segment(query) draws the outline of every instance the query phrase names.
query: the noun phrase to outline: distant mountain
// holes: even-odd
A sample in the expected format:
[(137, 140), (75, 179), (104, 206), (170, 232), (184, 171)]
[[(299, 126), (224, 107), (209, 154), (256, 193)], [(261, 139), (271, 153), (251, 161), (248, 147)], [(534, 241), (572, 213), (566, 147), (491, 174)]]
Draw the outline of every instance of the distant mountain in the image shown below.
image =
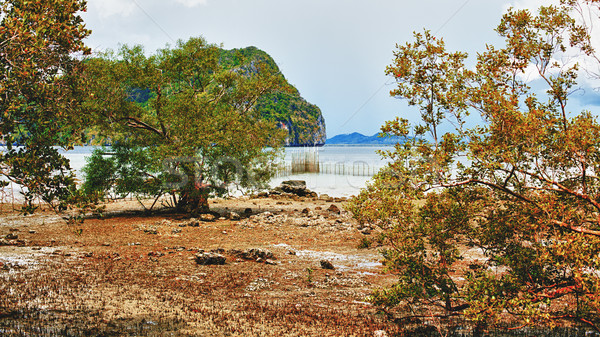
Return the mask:
[(397, 143), (403, 143), (406, 139), (403, 137), (380, 137), (381, 133), (377, 133), (372, 136), (366, 136), (360, 133), (354, 132), (356, 133), (338, 135), (328, 139), (327, 138), (326, 145), (393, 145)]

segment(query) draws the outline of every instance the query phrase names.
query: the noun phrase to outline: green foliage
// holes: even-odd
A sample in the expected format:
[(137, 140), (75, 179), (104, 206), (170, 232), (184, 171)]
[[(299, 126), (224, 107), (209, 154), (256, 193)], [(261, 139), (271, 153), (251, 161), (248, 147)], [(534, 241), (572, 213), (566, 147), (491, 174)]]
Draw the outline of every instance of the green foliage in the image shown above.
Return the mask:
[(256, 108), (266, 120), (273, 121), (288, 131), (287, 143), (294, 145), (315, 145), (320, 143), (324, 143), (324, 135), (320, 135), (324, 130), (324, 122), (319, 108), (303, 99), (295, 89), (294, 87), (292, 92), (278, 92), (266, 95), (257, 102)]
[(130, 196), (141, 198), (148, 196), (158, 198), (165, 193), (165, 183), (168, 179), (161, 168), (154, 167), (148, 150), (143, 148), (126, 146), (116, 142), (111, 148), (101, 148), (95, 149), (90, 157), (86, 159), (87, 163), (83, 170), (85, 180), (81, 190), (90, 195), (97, 194), (114, 199), (124, 198)]
[[(394, 161), (374, 178), (373, 182), (352, 201), (349, 208), (360, 222), (376, 224), (386, 229), (388, 248), (384, 254), (386, 268), (398, 275), (398, 282), (390, 288), (377, 291), (370, 297), (374, 303), (388, 308), (403, 307), (416, 316), (459, 315), (490, 324), (509, 321), (519, 325), (555, 325), (564, 320), (583, 322), (597, 329), (600, 325), (600, 180), (597, 175), (600, 165), (600, 125), (594, 115), (587, 111), (572, 113), (567, 108), (569, 94), (577, 85), (578, 64), (560, 64), (557, 60), (571, 46), (593, 57), (585, 27), (577, 26), (571, 1), (559, 6), (542, 7), (536, 16), (525, 10), (508, 10), (496, 31), (507, 40), (502, 49), (491, 46), (478, 55), (476, 69), (470, 70), (463, 63), (468, 55), (447, 52), (443, 43), (428, 32), (415, 34), (415, 42), (397, 47), (394, 63), (387, 68), (387, 73), (395, 77), (398, 85), (392, 94), (421, 109), (421, 124), (413, 125), (401, 117), (385, 124), (382, 131), (407, 138), (406, 142), (382, 153)], [(534, 86), (527, 82), (525, 72), (533, 69), (540, 80)], [(466, 123), (470, 114), (483, 123), (469, 128)], [(599, 7), (598, 1), (584, 1), (586, 5)], [(538, 90), (541, 83), (548, 87), (544, 95)]]
[[(155, 55), (147, 57), (140, 46), (130, 48), (125, 46), (116, 54), (111, 53), (86, 61), (86, 76), (91, 82), (87, 104), (95, 114), (96, 125), (101, 134), (129, 152), (121, 153), (117, 152), (113, 161), (116, 176), (103, 182), (117, 184), (114, 190), (117, 194), (142, 193), (156, 196), (166, 191), (173, 196), (179, 208), (191, 212), (206, 211), (208, 193), (222, 193), (231, 188), (251, 189), (263, 187), (274, 173), (273, 159), (278, 155), (284, 135), (273, 122), (265, 120), (255, 108), (256, 103), (262, 96), (285, 87), (285, 79), (270, 66), (255, 59), (247, 60), (240, 57), (235, 59), (236, 68), (228, 68), (219, 61), (225, 57), (218, 46), (206, 43), (202, 38), (193, 38), (186, 42), (180, 41), (175, 48), (159, 50)], [(88, 168), (90, 179), (95, 179), (105, 167), (106, 161), (97, 157), (92, 168)]]
[(90, 34), (84, 27), (79, 11), (85, 11), (85, 1), (71, 0), (26, 1), (22, 0), (0, 1), (0, 66), (2, 74), (0, 85), (0, 110), (2, 114), (0, 121), (0, 136), (7, 147), (0, 157), (0, 173), (6, 178), (24, 187), (26, 203), (24, 210), (27, 214), (36, 210), (32, 200), (38, 196), (58, 210), (63, 210), (66, 206), (65, 201), (72, 196), (75, 181), (68, 162), (53, 145), (69, 149), (79, 135), (86, 116), (80, 103), (83, 87), (79, 73), (81, 63), (73, 54), (86, 54), (90, 52), (82, 40)]
[[(226, 50), (219, 47), (218, 64), (225, 69), (239, 68), (242, 73), (248, 75), (257, 73), (259, 68), (279, 75), (281, 81), (279, 91), (262, 95), (256, 103), (255, 109), (262, 119), (275, 123), (280, 128), (287, 130), (288, 135), (285, 141), (286, 145), (312, 145), (325, 143), (325, 130), (323, 117), (319, 108), (303, 99), (297, 89), (286, 81), (275, 62), (267, 53), (255, 47), (249, 47), (241, 49)], [(131, 88), (129, 95), (130, 99), (146, 107), (157, 96), (149, 89)], [(97, 126), (88, 128), (86, 133), (92, 144), (100, 145), (107, 143), (107, 139), (99, 135), (100, 131)]]

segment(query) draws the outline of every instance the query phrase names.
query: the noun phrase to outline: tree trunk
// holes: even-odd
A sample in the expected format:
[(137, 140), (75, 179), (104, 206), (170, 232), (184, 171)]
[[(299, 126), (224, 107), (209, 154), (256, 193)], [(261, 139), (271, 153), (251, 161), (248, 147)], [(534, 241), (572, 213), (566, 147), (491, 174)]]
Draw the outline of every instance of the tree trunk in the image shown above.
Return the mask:
[(209, 211), (209, 207), (208, 200), (209, 190), (210, 186), (208, 184), (198, 183), (189, 183), (181, 192), (179, 200), (177, 204), (177, 209), (183, 212), (188, 213), (194, 215), (206, 213)]

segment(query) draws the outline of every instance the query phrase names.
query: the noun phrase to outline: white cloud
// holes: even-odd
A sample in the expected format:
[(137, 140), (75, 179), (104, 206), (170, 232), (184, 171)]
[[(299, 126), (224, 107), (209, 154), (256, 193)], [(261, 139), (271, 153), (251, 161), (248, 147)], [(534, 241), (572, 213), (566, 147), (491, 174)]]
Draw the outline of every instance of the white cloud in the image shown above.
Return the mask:
[(504, 8), (505, 12), (508, 8), (523, 9), (528, 9), (535, 13), (538, 8), (542, 6), (556, 5), (560, 4), (558, 0), (518, 0), (514, 1), (510, 1)]
[(110, 17), (116, 15), (126, 17), (133, 13), (136, 8), (136, 3), (132, 0), (88, 0), (88, 6), (90, 10), (100, 14), (98, 15), (103, 18)]
[(178, 3), (182, 4), (187, 7), (192, 8), (190, 7), (195, 7), (199, 5), (205, 5), (207, 4), (207, 0), (174, 0)]

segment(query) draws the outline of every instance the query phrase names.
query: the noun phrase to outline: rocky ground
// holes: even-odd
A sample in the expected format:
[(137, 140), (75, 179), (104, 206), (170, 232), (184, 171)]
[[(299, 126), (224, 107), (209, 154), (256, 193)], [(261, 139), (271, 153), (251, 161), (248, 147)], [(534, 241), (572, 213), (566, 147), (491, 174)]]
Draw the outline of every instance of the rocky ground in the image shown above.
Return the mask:
[(0, 222), (0, 296), (0, 335), (119, 336), (123, 335), (178, 336), (183, 335), (216, 336), (391, 336), (400, 331), (400, 327), (384, 318), (365, 299), (373, 289), (392, 284), (394, 277), (383, 273), (378, 248), (358, 249), (363, 239), (378, 237), (376, 228), (359, 228), (344, 209), (345, 200), (309, 195), (303, 197), (282, 192), (253, 198), (211, 200), (213, 214), (192, 218), (170, 213), (144, 214), (135, 201), (109, 203), (104, 217), (87, 219), (82, 225), (69, 225), (54, 213), (44, 212), (31, 216), (22, 216), (10, 210), (3, 210)]

